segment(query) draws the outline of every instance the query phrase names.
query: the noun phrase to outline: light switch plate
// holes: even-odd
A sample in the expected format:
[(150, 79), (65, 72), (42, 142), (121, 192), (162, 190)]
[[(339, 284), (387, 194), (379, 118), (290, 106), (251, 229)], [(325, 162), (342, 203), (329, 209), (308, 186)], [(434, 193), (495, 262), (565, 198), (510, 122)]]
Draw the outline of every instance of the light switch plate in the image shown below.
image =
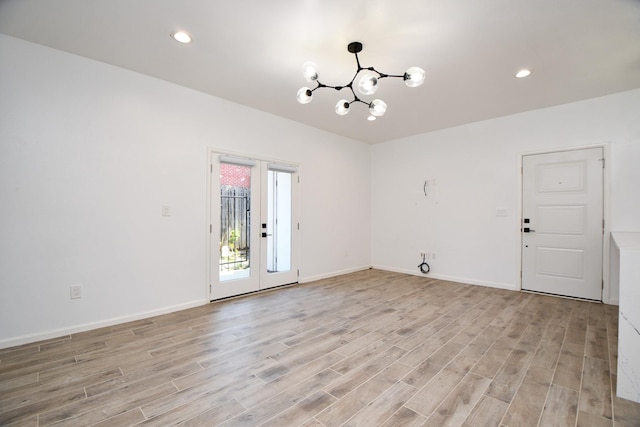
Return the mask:
[(82, 298), (82, 286), (80, 285), (71, 285), (70, 288), (70, 298), (73, 299), (78, 299)]

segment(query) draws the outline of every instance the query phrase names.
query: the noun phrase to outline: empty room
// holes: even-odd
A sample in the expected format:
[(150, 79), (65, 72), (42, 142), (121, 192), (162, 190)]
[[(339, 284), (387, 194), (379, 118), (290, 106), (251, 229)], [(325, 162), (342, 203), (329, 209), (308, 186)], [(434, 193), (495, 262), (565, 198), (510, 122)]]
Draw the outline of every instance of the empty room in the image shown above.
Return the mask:
[(445, 426), (640, 426), (640, 20), (638, 0), (551, 1), (371, 0), (338, 1), (0, 0), (0, 426)]

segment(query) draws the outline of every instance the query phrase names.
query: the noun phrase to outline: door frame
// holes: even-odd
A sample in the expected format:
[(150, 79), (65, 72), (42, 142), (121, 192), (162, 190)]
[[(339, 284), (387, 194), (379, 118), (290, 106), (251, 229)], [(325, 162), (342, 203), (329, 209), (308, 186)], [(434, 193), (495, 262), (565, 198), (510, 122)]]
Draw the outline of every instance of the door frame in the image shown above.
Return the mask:
[(522, 292), (522, 255), (523, 235), (521, 231), (523, 215), (523, 157), (531, 155), (546, 154), (580, 150), (592, 148), (602, 148), (605, 165), (603, 172), (603, 208), (604, 230), (602, 242), (602, 279), (603, 283), (602, 296), (602, 302), (608, 304), (618, 305), (619, 301), (619, 290), (611, 288), (609, 277), (610, 263), (609, 255), (610, 249), (610, 207), (611, 185), (611, 166), (610, 143), (597, 144), (577, 146), (552, 148), (545, 150), (541, 150), (522, 152), (518, 155), (518, 167), (519, 169), (517, 187), (518, 201), (518, 208), (517, 229), (519, 234), (517, 250), (517, 271), (519, 272), (518, 283), (518, 289)]
[[(213, 282), (212, 271), (212, 241), (211, 234), (215, 229), (215, 224), (211, 224), (212, 206), (213, 199), (212, 196), (211, 161), (219, 155), (224, 155), (254, 160), (257, 162), (264, 162), (296, 166), (298, 177), (301, 173), (301, 166), (299, 163), (281, 159), (258, 156), (249, 154), (242, 152), (231, 151), (227, 149), (208, 146), (205, 159), (206, 163), (205, 175), (206, 183), (206, 207), (205, 230), (204, 237), (206, 240), (206, 259), (205, 266), (206, 270), (205, 275), (206, 280), (204, 286), (205, 297), (208, 302), (215, 301), (211, 299)], [(297, 260), (297, 268), (299, 272), (300, 264), (301, 233), (297, 233), (297, 243), (291, 250), (296, 252), (294, 255)], [(302, 223), (301, 214), (301, 210), (299, 206), (295, 206), (297, 214), (297, 224)], [(300, 183), (297, 183), (299, 192), (298, 203), (299, 205), (302, 192), (301, 193)], [(275, 288), (261, 289), (255, 292), (267, 291)], [(233, 298), (241, 295), (227, 297)]]

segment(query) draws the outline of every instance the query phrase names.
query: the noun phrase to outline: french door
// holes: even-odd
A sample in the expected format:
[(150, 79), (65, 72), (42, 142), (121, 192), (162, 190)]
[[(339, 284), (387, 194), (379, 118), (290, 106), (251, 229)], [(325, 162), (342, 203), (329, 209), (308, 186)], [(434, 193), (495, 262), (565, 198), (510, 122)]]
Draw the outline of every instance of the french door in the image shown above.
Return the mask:
[(219, 299), (298, 282), (298, 259), (297, 255), (298, 239), (298, 172), (295, 166), (211, 152), (210, 156), (211, 166), (210, 187), (211, 211), (210, 226), (210, 299)]
[(590, 148), (578, 150), (523, 156), (522, 280), (522, 289), (594, 300), (602, 300), (603, 181), (603, 148)]

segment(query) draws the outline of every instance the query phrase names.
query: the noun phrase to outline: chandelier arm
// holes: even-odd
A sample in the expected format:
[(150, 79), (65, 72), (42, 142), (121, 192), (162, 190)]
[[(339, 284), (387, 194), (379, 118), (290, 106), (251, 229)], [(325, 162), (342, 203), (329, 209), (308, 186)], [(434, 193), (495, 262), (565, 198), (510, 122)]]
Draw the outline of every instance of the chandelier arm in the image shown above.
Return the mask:
[(318, 89), (321, 88), (329, 88), (337, 90), (341, 90), (350, 86), (333, 86), (324, 84), (319, 81), (316, 81), (317, 85), (314, 89), (311, 90), (311, 92), (313, 92)]
[(361, 100), (357, 95), (354, 90), (352, 85), (350, 85), (348, 86), (351, 91), (354, 98), (349, 104), (352, 104), (356, 102), (359, 102), (367, 104), (367, 103)]
[[(356, 77), (357, 77), (360, 70), (357, 70), (350, 82), (346, 85), (345, 86), (345, 87), (349, 87), (353, 93), (353, 84), (355, 81)], [(355, 93), (354, 91), (354, 95), (355, 97)]]
[(365, 69), (372, 71), (373, 71), (378, 74), (379, 78), (393, 77), (398, 78), (405, 78), (405, 74), (401, 75), (392, 75), (380, 72), (373, 67), (370, 67)]
[(369, 102), (365, 101), (358, 97), (358, 96), (352, 86), (350, 88), (354, 98), (349, 104), (357, 103), (361, 103), (365, 105), (369, 106), (372, 104)]
[(379, 78), (384, 78), (388, 77), (397, 78), (405, 78), (405, 75), (391, 75), (383, 74), (381, 73)]
[(368, 106), (372, 105), (370, 104), (372, 103), (368, 102), (362, 100), (356, 96), (355, 99), (348, 103), (351, 104), (355, 103), (357, 102), (362, 103)]

